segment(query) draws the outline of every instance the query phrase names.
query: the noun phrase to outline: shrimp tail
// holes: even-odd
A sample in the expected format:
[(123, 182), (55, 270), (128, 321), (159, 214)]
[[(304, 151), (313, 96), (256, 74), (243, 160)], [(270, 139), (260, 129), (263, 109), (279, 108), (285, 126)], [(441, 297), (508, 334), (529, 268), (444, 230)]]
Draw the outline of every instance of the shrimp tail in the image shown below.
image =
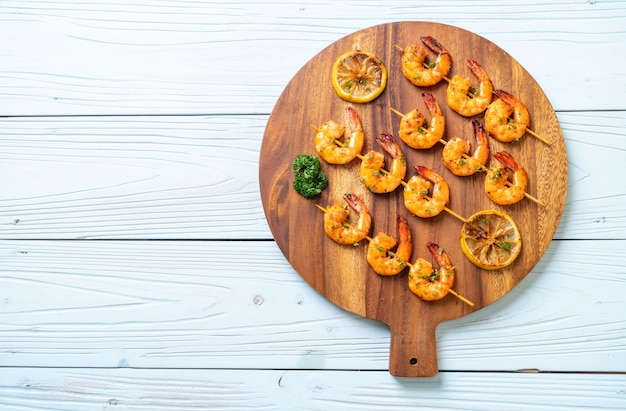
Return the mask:
[(409, 228), (409, 226), (407, 218), (399, 214), (397, 217), (397, 227), (400, 240), (400, 242), (405, 243), (409, 241), (411, 241), (411, 236)]
[(355, 130), (359, 128), (360, 126), (360, 121), (358, 115), (354, 109), (355, 108), (353, 108), (349, 106), (345, 108), (345, 117), (346, 123), (351, 130)]
[(503, 90), (497, 89), (499, 90), (493, 90), (493, 94), (499, 98), (504, 102), (511, 106), (514, 106), (517, 101), (517, 98), (511, 94)]
[(346, 193), (342, 195), (344, 199), (347, 202), (350, 207), (354, 209), (357, 213), (361, 213), (364, 209), (365, 211), (365, 206), (362, 200), (357, 195), (350, 193)]
[(478, 62), (472, 59), (466, 59), (466, 64), (470, 69), (475, 76), (482, 81), (483, 81), (488, 78), (485, 71), (483, 69)]
[(449, 53), (446, 48), (441, 45), (436, 39), (431, 36), (421, 36), (420, 39), (429, 49), (435, 53), (440, 54), (449, 54)]
[(428, 242), (427, 245), (427, 247), (432, 256), (437, 260), (443, 251), (439, 246), (438, 244), (432, 242)]
[(376, 140), (380, 144), (382, 148), (394, 158), (396, 158), (402, 154), (399, 150), (399, 146), (396, 143), (392, 135), (383, 133), (378, 136)]
[(435, 243), (431, 242), (427, 243), (427, 247), (434, 259), (441, 267), (450, 266), (450, 260), (445, 252), (442, 247)]
[(493, 154), (494, 158), (499, 162), (506, 168), (514, 172), (521, 168), (521, 167), (513, 157), (511, 154), (505, 151), (501, 151)]
[(487, 134), (483, 126), (480, 122), (476, 120), (472, 120), (472, 123), (474, 131), (474, 135), (478, 145), (487, 145), (488, 143), (488, 139)]
[(424, 92), (422, 95), (423, 100), (426, 106), (429, 111), (433, 116), (440, 113), (440, 108), (434, 96), (429, 92)]
[(434, 172), (428, 168), (424, 166), (419, 165), (415, 165), (414, 168), (417, 173), (422, 177), (432, 183), (434, 183)]

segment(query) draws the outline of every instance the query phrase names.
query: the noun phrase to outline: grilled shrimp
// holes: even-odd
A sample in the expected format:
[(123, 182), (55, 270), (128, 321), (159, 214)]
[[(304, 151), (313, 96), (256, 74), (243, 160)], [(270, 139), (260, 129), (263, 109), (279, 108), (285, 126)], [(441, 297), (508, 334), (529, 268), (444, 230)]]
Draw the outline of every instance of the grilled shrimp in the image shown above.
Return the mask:
[(502, 142), (512, 142), (521, 139), (524, 135), (530, 123), (530, 116), (526, 106), (514, 96), (503, 90), (494, 90), (493, 92), (498, 98), (491, 103), (485, 113), (485, 128), (493, 137)]
[(325, 208), (324, 221), (324, 228), (327, 235), (336, 242), (343, 245), (356, 245), (368, 235), (372, 221), (370, 213), (362, 200), (354, 194), (344, 194), (343, 198), (352, 209), (357, 212), (359, 216), (357, 222), (353, 225), (348, 223), (348, 218), (350, 213), (348, 207), (344, 205), (336, 204)]
[(395, 190), (402, 182), (406, 174), (406, 160), (399, 146), (390, 134), (381, 134), (377, 139), (377, 141), (385, 151), (391, 155), (392, 159), (391, 165), (388, 172), (381, 171), (384, 167), (384, 154), (372, 150), (365, 154), (362, 161), (360, 169), (361, 181), (369, 190), (375, 193), (387, 193)]
[[(405, 207), (413, 214), (419, 217), (426, 218), (434, 217), (443, 211), (449, 200), (449, 187), (447, 182), (439, 175), (435, 172), (423, 166), (415, 166), (415, 170), (419, 174), (411, 178), (407, 183), (404, 190), (404, 199)], [(428, 197), (429, 189), (433, 183), (432, 197)]]
[(470, 142), (456, 136), (448, 141), (442, 152), (443, 160), (445, 167), (457, 176), (470, 176), (481, 170), (489, 160), (490, 151), (488, 138), (484, 128), (478, 121), (474, 120), (472, 122), (474, 130), (474, 134), (477, 144), (476, 148), (473, 154), (469, 157), (470, 147)]
[(436, 243), (428, 243), (427, 247), (435, 261), (439, 266), (438, 270), (434, 270), (432, 264), (423, 258), (419, 258), (411, 267), (408, 277), (409, 289), (421, 299), (427, 301), (431, 301), (440, 300), (448, 294), (454, 282), (455, 276), (455, 269), (446, 253)]
[(404, 76), (413, 84), (420, 87), (427, 87), (432, 86), (440, 82), (448, 74), (451, 64), (451, 57), (449, 53), (437, 40), (430, 36), (422, 36), (420, 38), (424, 45), (437, 55), (436, 60), (430, 64), (425, 64), (425, 60), (428, 55), (425, 49), (419, 44), (413, 44), (404, 48), (401, 64)]
[[(489, 198), (496, 203), (502, 205), (508, 205), (513, 204), (523, 199), (525, 195), (528, 183), (528, 177), (527, 173), (521, 165), (514, 159), (512, 155), (505, 151), (501, 151), (493, 154), (493, 157), (503, 165), (488, 170), (485, 180), (485, 191)], [(511, 182), (508, 183), (509, 176), (511, 176)]]
[(333, 120), (329, 120), (319, 128), (315, 136), (315, 148), (320, 157), (330, 164), (346, 164), (353, 160), (361, 151), (364, 144), (364, 134), (357, 112), (351, 107), (346, 107), (345, 112), (345, 126), (340, 125)]
[(440, 141), (443, 136), (445, 129), (445, 118), (437, 102), (432, 94), (428, 92), (423, 92), (422, 97), (427, 108), (431, 115), (431, 119), (428, 128), (423, 128), (425, 121), (424, 115), (419, 110), (415, 109), (404, 115), (400, 121), (399, 134), (400, 139), (410, 147), (417, 149), (427, 149), (432, 147)]
[(477, 115), (485, 111), (491, 102), (492, 98), (493, 85), (489, 77), (479, 64), (479, 63), (473, 60), (466, 60), (467, 65), (480, 82), (479, 88), (475, 91), (470, 92), (471, 84), (470, 79), (459, 75), (452, 76), (446, 91), (447, 100), (449, 107), (462, 116), (469, 117)]
[(396, 238), (383, 232), (378, 233), (370, 242), (368, 246), (367, 257), (367, 261), (375, 272), (381, 275), (386, 276), (395, 275), (403, 271), (411, 257), (413, 247), (409, 225), (405, 216), (397, 215), (397, 227), (399, 239)]

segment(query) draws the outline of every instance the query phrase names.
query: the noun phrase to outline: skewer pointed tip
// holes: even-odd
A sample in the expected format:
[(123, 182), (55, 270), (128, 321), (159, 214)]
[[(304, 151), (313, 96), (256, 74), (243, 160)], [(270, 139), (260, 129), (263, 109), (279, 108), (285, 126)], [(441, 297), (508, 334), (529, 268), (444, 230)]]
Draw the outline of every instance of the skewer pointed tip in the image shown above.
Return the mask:
[(318, 204), (315, 204), (317, 208), (321, 210), (322, 212), (326, 213), (327, 211), (327, 209)]
[(532, 136), (536, 138), (542, 142), (547, 145), (551, 145), (551, 143), (547, 140), (542, 137), (533, 131), (527, 128), (526, 131), (528, 133)]
[(472, 307), (474, 306), (474, 303), (459, 294), (453, 290), (449, 288), (449, 292), (462, 301)]

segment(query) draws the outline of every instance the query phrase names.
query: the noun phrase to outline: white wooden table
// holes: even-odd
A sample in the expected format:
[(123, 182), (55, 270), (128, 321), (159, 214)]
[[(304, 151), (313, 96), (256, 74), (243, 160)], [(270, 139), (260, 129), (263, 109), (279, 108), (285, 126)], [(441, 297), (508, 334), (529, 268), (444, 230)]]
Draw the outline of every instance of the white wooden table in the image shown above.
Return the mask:
[[(626, 166), (626, 1), (398, 1), (293, 2), (261, 1), (228, 2), (147, 0), (138, 2), (50, 1), (0, 1), (0, 176), (0, 410), (345, 410), (626, 410)], [(273, 241), (263, 213), (258, 184), (258, 159), (264, 128), (273, 105), (292, 76), (315, 54), (342, 36), (375, 24), (407, 20), (436, 21), (474, 31), (509, 52), (535, 77), (557, 111), (566, 142), (569, 165), (569, 184), (565, 210), (549, 251), (520, 285), (499, 301), (467, 317), (443, 324), (436, 330), (440, 373), (434, 378), (402, 379), (388, 374), (389, 330), (382, 324), (347, 313), (313, 291), (290, 266)]]

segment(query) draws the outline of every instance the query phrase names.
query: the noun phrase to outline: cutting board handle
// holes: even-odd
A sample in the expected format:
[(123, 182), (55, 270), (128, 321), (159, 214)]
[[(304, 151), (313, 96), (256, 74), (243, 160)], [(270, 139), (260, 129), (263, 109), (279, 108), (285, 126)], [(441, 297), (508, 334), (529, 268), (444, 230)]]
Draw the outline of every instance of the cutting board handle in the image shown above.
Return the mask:
[(391, 375), (399, 377), (430, 377), (434, 376), (439, 372), (438, 368), (436, 342), (436, 325), (426, 324), (420, 324), (414, 327), (400, 324), (397, 328), (391, 326), (391, 338), (389, 371)]

